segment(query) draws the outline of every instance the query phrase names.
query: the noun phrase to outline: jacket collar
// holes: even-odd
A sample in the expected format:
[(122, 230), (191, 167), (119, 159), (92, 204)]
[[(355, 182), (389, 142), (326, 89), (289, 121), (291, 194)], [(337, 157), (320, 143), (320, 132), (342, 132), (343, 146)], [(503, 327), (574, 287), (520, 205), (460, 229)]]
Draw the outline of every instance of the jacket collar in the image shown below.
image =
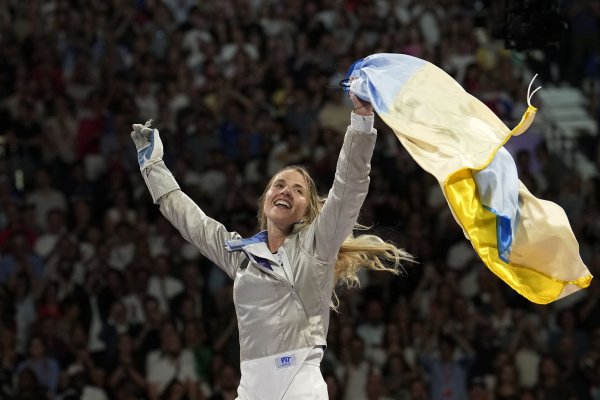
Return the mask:
[(275, 273), (270, 263), (276, 264), (280, 264), (279, 257), (272, 253), (268, 247), (267, 242), (268, 235), (266, 230), (258, 233), (251, 237), (247, 238), (234, 239), (225, 241), (226, 250), (230, 252), (242, 251), (249, 259), (255, 263), (258, 268), (277, 279), (283, 279), (289, 283), (293, 289), (294, 283), (288, 279), (293, 276), (292, 271), (284, 251), (282, 256), (287, 260), (280, 265), (285, 270), (285, 274)]
[(268, 260), (277, 264), (277, 258), (272, 254), (267, 245), (267, 241), (268, 235), (266, 230), (259, 232), (253, 236), (248, 238), (234, 239), (225, 241), (226, 250), (230, 252), (239, 251), (243, 250), (243, 251), (251, 254), (257, 257)]
[(266, 243), (268, 235), (266, 230), (264, 230), (259, 232), (253, 236), (248, 238), (243, 238), (237, 239), (225, 240), (225, 244), (226, 250), (230, 252), (242, 250), (245, 246), (256, 243), (262, 243), (260, 242)]
[[(236, 239), (225, 240), (225, 246), (227, 251), (230, 252), (239, 251), (246, 248), (246, 246), (262, 242), (266, 244), (268, 239), (268, 234), (267, 230), (263, 230), (248, 238), (244, 238)], [(306, 223), (304, 219), (302, 219), (294, 224), (291, 234), (295, 234), (301, 230), (306, 227)]]

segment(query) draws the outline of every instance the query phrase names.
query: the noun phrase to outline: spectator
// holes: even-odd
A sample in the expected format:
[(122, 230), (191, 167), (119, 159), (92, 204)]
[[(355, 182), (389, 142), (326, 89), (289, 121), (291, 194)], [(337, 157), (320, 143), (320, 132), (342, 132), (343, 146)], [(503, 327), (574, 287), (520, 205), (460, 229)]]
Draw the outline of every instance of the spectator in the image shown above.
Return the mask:
[[(110, 250), (109, 258), (107, 261), (112, 268), (123, 273), (126, 268), (133, 260), (135, 249), (134, 243), (132, 239), (132, 226), (129, 222), (123, 221), (115, 223), (115, 230)], [(108, 223), (112, 224), (114, 220), (107, 213), (106, 218)], [(131, 214), (129, 217), (134, 218)], [(128, 210), (122, 211), (126, 213)]]
[(130, 292), (121, 299), (126, 309), (128, 321), (135, 326), (141, 326), (145, 321), (144, 308), (143, 304), (147, 293), (149, 276), (148, 270), (142, 267), (138, 267), (129, 271), (129, 285)]
[[(480, 380), (476, 380), (469, 385), (469, 391), (468, 396), (469, 394), (468, 400), (487, 400), (492, 399), (484, 383)], [(503, 398), (502, 396), (498, 398)]]
[(519, 383), (517, 370), (511, 362), (499, 366), (496, 376), (495, 383), (495, 394), (494, 399), (503, 400), (516, 400), (520, 391), (520, 383)]
[(84, 367), (79, 364), (76, 364), (69, 367), (66, 372), (66, 390), (62, 392), (58, 398), (61, 400), (107, 400), (109, 399), (106, 393), (102, 388), (95, 385), (90, 382), (89, 374)]
[(68, 366), (67, 362), (70, 356), (70, 348), (66, 343), (62, 341), (58, 334), (57, 327), (57, 321), (60, 319), (53, 317), (41, 317), (36, 327), (36, 332), (43, 341), (46, 352), (46, 356), (55, 360), (63, 367)]
[(278, 171), (287, 166), (295, 164), (302, 164), (308, 157), (308, 149), (301, 140), (297, 132), (291, 131), (287, 131), (285, 134), (285, 139), (279, 144), (273, 147), (269, 156), (267, 171), (268, 175), (273, 175)]
[(80, 261), (81, 258), (80, 249), (76, 239), (65, 235), (60, 237), (52, 253), (48, 255), (46, 260), (47, 270), (47, 279), (57, 284), (57, 297), (59, 301), (63, 301), (67, 297), (73, 293), (76, 287), (84, 284), (86, 271), (84, 266)]
[(515, 319), (516, 321), (516, 329), (511, 340), (511, 353), (514, 354), (515, 366), (518, 372), (519, 376), (518, 380), (523, 388), (531, 388), (537, 385), (539, 365), (543, 351), (543, 345), (539, 336), (530, 320), (521, 314), (517, 314)]
[(182, 276), (183, 291), (171, 299), (170, 304), (170, 313), (177, 314), (178, 310), (182, 310), (182, 302), (187, 299), (191, 300), (193, 307), (193, 318), (200, 318), (207, 332), (210, 328), (209, 322), (214, 319), (214, 314), (215, 310), (214, 301), (205, 289), (204, 278), (200, 274), (196, 263), (191, 262), (184, 265), (182, 271)]
[[(19, 388), (25, 387), (21, 379), (29, 379), (30, 384), (35, 388), (38, 383), (43, 391), (49, 398), (53, 398), (57, 391), (59, 382), (60, 370), (60, 366), (55, 359), (46, 356), (46, 348), (42, 338), (38, 336), (35, 336), (30, 339), (27, 358), (17, 365), (15, 372), (19, 380)], [(36, 378), (29, 377), (25, 378), (26, 375), (22, 375), (23, 371), (32, 370)], [(30, 381), (38, 381), (35, 383)]]
[(13, 388), (11, 384), (13, 380), (13, 372), (16, 365), (18, 354), (16, 350), (16, 341), (14, 333), (10, 330), (2, 329), (0, 335), (1, 342), (0, 343), (0, 398), (5, 399), (11, 398), (13, 394)]
[(47, 389), (40, 384), (37, 376), (33, 369), (29, 368), (24, 368), (19, 372), (17, 374), (16, 395), (13, 399), (18, 400), (35, 400), (39, 399), (44, 400), (49, 400), (53, 398), (48, 392)]
[(112, 303), (109, 314), (102, 327), (99, 337), (104, 342), (106, 350), (106, 358), (109, 359), (114, 358), (117, 348), (118, 342), (118, 338), (122, 335), (130, 333), (133, 327), (130, 321), (127, 317), (125, 306), (122, 301), (118, 300)]
[(16, 351), (20, 354), (26, 354), (32, 327), (37, 318), (37, 310), (36, 310), (34, 294), (32, 290), (32, 283), (30, 277), (24, 273), (18, 273), (10, 286), (13, 294), (14, 313), (14, 323), (16, 327)]
[(34, 286), (40, 283), (45, 274), (45, 266), (42, 260), (36, 254), (31, 251), (27, 238), (26, 233), (21, 231), (16, 231), (12, 236), (8, 244), (7, 251), (0, 260), (0, 283), (8, 283), (17, 273), (23, 273), (28, 276)]
[(15, 147), (15, 155), (21, 159), (26, 170), (30, 173), (34, 164), (36, 159), (40, 160), (42, 153), (42, 146), (43, 142), (42, 138), (41, 126), (37, 119), (30, 116), (37, 114), (36, 103), (28, 99), (21, 99), (18, 103), (8, 131), (9, 134), (7, 138), (9, 143)]
[(144, 322), (142, 326), (133, 332), (133, 335), (136, 339), (136, 348), (141, 357), (145, 357), (149, 352), (158, 349), (160, 345), (160, 334), (159, 330), (160, 326), (165, 320), (165, 315), (160, 311), (157, 299), (151, 296), (147, 296), (144, 300), (143, 304), (144, 310)]
[(365, 358), (365, 345), (364, 340), (358, 337), (353, 337), (349, 344), (350, 346), (347, 358), (341, 360), (344, 362), (337, 368), (336, 374), (343, 386), (344, 399), (351, 400), (366, 399), (367, 395), (366, 390), (369, 376), (372, 370), (372, 366)]
[(213, 354), (213, 350), (208, 340), (202, 321), (198, 319), (194, 319), (186, 322), (183, 329), (183, 336), (185, 348), (192, 351), (195, 359), (196, 371), (203, 384), (209, 380), (209, 369)]
[(588, 395), (588, 391), (585, 388), (586, 380), (580, 368), (579, 358), (576, 355), (575, 343), (572, 336), (562, 336), (559, 342), (555, 353), (558, 365), (562, 372), (562, 376), (567, 386), (573, 389), (576, 397), (583, 398)]
[(29, 224), (27, 221), (27, 215), (30, 211), (29, 207), (24, 206), (16, 202), (10, 201), (6, 204), (5, 217), (4, 226), (0, 233), (0, 249), (6, 252), (9, 252), (10, 242), (15, 235), (20, 234), (25, 236), (26, 242), (28, 245), (33, 246), (36, 239), (36, 229), (35, 224)]
[(35, 253), (44, 259), (46, 259), (52, 252), (55, 248), (61, 236), (65, 234), (67, 230), (66, 221), (66, 214), (64, 210), (58, 209), (52, 209), (48, 211), (47, 216), (46, 231), (41, 235), (37, 237), (34, 248)]
[(548, 346), (549, 349), (558, 349), (560, 341), (565, 337), (569, 337), (573, 342), (575, 355), (579, 357), (587, 351), (588, 345), (588, 337), (578, 326), (577, 318), (572, 309), (563, 309), (557, 315), (556, 330), (552, 331), (550, 334)]
[(64, 194), (57, 189), (53, 184), (52, 179), (48, 171), (44, 169), (41, 169), (36, 172), (35, 181), (35, 189), (31, 191), (27, 197), (27, 203), (35, 208), (35, 220), (38, 229), (46, 230), (47, 225), (47, 215), (50, 210), (54, 209), (65, 210), (67, 206), (66, 200)]
[(384, 395), (387, 392), (383, 385), (381, 377), (378, 373), (371, 373), (367, 380), (366, 391), (366, 399), (371, 400), (392, 400), (392, 398)]
[(114, 392), (118, 391), (120, 387), (128, 383), (132, 386), (131, 390), (138, 396), (142, 395), (146, 386), (146, 381), (142, 372), (144, 367), (135, 356), (135, 351), (133, 338), (127, 333), (123, 333), (118, 336), (116, 349), (116, 353), (113, 357), (109, 359), (108, 365), (109, 365), (108, 371), (111, 371), (108, 377), (108, 387)]
[(580, 365), (581, 371), (588, 380), (593, 386), (595, 383), (597, 388), (598, 377), (595, 373), (600, 365), (600, 328), (597, 328), (593, 333), (591, 339), (591, 345), (590, 349), (586, 355), (580, 361)]
[(418, 376), (409, 368), (402, 355), (397, 353), (390, 353), (388, 357), (387, 361), (382, 370), (384, 387), (386, 388), (388, 396), (395, 399), (407, 399), (409, 395), (408, 390), (411, 381), (415, 379)]
[[(425, 353), (422, 357), (422, 363), (431, 376), (430, 388), (431, 398), (434, 400), (439, 400), (462, 399), (467, 397), (467, 380), (469, 369), (473, 359), (473, 351), (469, 344), (460, 336), (455, 334), (452, 336), (446, 336), (434, 337), (430, 340), (439, 340), (439, 355), (435, 356), (430, 353)], [(457, 343), (463, 352), (460, 356), (456, 356), (455, 352)]]
[(540, 376), (538, 380), (538, 386), (536, 387), (537, 397), (541, 399), (554, 400), (570, 398), (568, 397), (575, 395), (574, 388), (569, 387), (562, 377), (562, 372), (555, 358), (551, 356), (546, 356), (542, 358), (540, 365)]
[(377, 361), (374, 354), (376, 350), (382, 346), (385, 332), (385, 325), (383, 321), (383, 307), (380, 301), (376, 299), (372, 299), (367, 302), (365, 309), (366, 321), (365, 321), (357, 326), (356, 331), (357, 335), (362, 339), (365, 345), (365, 356), (370, 362), (377, 363)]
[(197, 399), (199, 395), (198, 384), (198, 379), (195, 368), (194, 358), (192, 354), (189, 350), (182, 348), (181, 338), (171, 323), (164, 323), (161, 327), (161, 346), (159, 350), (155, 350), (149, 353), (146, 362), (146, 377), (148, 381), (148, 390), (147, 395), (152, 400), (156, 400), (162, 397), (177, 399), (183, 398), (185, 396), (191, 399)]
[(325, 374), (324, 379), (327, 385), (328, 391), (328, 395), (329, 399), (334, 400), (342, 400), (344, 397), (343, 389), (340, 383), (335, 374)]
[(41, 292), (39, 296), (37, 307), (37, 311), (40, 317), (49, 318), (62, 318), (62, 311), (60, 307), (59, 290), (59, 283), (55, 281), (46, 281), (44, 285), (41, 289)]
[(45, 142), (49, 145), (43, 148), (45, 154), (44, 158), (46, 162), (56, 162), (58, 173), (64, 173), (68, 172), (68, 168), (76, 161), (75, 146), (75, 138), (77, 130), (76, 119), (73, 114), (74, 106), (71, 99), (66, 94), (53, 99), (50, 116), (46, 121), (43, 128)]
[(67, 353), (62, 363), (63, 369), (75, 364), (85, 367), (90, 370), (97, 365), (88, 349), (88, 342), (89, 340), (86, 328), (80, 324), (76, 324), (68, 333), (68, 338), (63, 342), (67, 348)]
[(135, 224), (137, 218), (135, 210), (130, 207), (128, 195), (127, 191), (123, 190), (117, 190), (115, 195), (114, 204), (107, 211), (107, 216), (111, 221), (112, 223), (117, 224), (121, 222), (131, 225)]
[[(92, 211), (92, 206), (90, 203), (89, 199), (86, 199), (87, 195), (82, 198), (77, 196), (74, 200), (71, 227), (70, 231), (74, 236), (79, 237), (88, 234), (88, 231), (96, 227), (97, 227)], [(85, 179), (82, 175), (77, 179), (81, 179), (80, 184), (74, 183), (72, 187), (80, 187), (82, 192), (87, 192), (92, 190), (87, 188), (86, 187)], [(81, 166), (76, 165), (73, 169), (73, 171), (79, 171), (78, 174), (83, 174), (84, 173)]]
[(409, 400), (428, 400), (433, 398), (428, 395), (427, 387), (424, 381), (419, 379), (415, 379), (410, 383), (409, 392)]
[(238, 387), (240, 378), (237, 369), (230, 365), (225, 365), (221, 370), (217, 379), (215, 383), (215, 390), (213, 394), (208, 400), (233, 400), (237, 398), (237, 387)]
[(174, 277), (169, 274), (170, 269), (170, 260), (165, 256), (160, 256), (155, 259), (154, 273), (150, 278), (148, 284), (148, 294), (154, 297), (158, 300), (161, 312), (166, 313), (169, 311), (169, 302), (172, 300), (183, 291), (183, 285), (180, 279)]

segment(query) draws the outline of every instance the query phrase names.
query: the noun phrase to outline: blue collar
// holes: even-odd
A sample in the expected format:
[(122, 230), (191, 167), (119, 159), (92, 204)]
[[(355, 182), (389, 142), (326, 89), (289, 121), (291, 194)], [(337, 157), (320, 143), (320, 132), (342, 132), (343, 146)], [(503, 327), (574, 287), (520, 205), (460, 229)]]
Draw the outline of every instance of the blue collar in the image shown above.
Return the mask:
[(246, 246), (252, 244), (263, 242), (265, 243), (267, 242), (268, 234), (266, 230), (264, 230), (259, 232), (253, 236), (248, 238), (225, 240), (225, 244), (226, 250), (230, 252), (242, 250)]
[[(249, 259), (254, 261), (264, 268), (272, 271), (272, 268), (268, 260), (273, 260), (272, 255), (268, 253), (268, 248), (266, 247), (268, 234), (266, 230), (259, 232), (253, 236), (248, 238), (234, 239), (225, 241), (225, 247), (228, 252), (243, 251)], [(256, 249), (258, 254), (254, 254), (252, 250), (246, 248), (246, 246), (250, 246), (254, 244), (258, 244), (260, 243), (265, 243), (265, 249)], [(257, 255), (261, 253), (261, 256)]]

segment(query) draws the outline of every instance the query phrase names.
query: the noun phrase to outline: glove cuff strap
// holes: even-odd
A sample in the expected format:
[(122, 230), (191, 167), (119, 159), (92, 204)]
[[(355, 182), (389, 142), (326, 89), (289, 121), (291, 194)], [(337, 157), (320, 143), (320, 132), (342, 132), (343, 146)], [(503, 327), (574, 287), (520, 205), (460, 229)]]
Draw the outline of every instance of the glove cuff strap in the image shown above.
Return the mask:
[(142, 175), (150, 192), (154, 203), (158, 204), (160, 198), (173, 191), (181, 189), (180, 187), (175, 179), (162, 160), (150, 165), (142, 170)]

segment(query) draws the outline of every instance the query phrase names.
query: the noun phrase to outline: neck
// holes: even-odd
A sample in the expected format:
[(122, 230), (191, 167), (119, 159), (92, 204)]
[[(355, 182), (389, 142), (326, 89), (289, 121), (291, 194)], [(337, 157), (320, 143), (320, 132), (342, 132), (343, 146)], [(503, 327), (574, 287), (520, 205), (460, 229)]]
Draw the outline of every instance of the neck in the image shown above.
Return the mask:
[(287, 231), (282, 230), (274, 226), (270, 225), (267, 230), (268, 232), (268, 246), (270, 251), (275, 252), (282, 246), (284, 242), (287, 237)]

